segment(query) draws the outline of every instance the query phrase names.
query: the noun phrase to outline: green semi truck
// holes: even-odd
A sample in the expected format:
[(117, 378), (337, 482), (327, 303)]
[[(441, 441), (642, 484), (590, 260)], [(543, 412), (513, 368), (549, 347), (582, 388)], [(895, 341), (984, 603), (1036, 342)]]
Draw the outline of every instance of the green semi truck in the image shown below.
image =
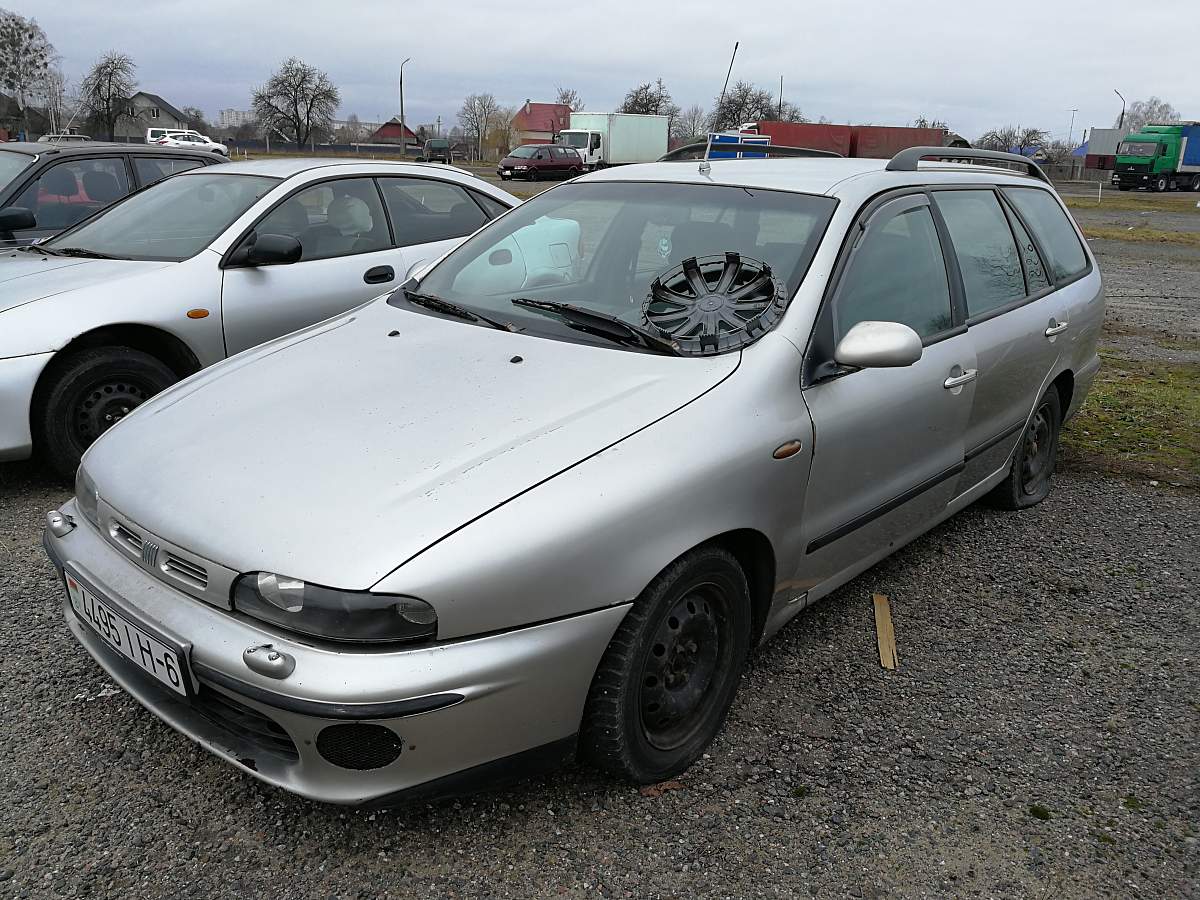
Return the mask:
[(1122, 191), (1141, 188), (1154, 191), (1183, 190), (1200, 191), (1200, 122), (1182, 122), (1177, 123), (1145, 125), (1137, 132), (1128, 135), (1119, 143), (1111, 182)]

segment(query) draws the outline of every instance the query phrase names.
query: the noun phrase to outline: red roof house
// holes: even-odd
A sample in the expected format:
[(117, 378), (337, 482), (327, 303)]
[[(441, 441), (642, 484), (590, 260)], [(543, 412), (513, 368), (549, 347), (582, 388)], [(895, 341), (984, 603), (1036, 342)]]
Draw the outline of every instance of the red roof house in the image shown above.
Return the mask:
[(512, 120), (511, 128), (517, 144), (540, 143), (551, 143), (558, 132), (569, 127), (571, 110), (569, 106), (564, 104), (533, 102), (527, 99)]
[(368, 139), (368, 143), (406, 144), (405, 145), (418, 143), (418, 137), (406, 124), (402, 126), (399, 117), (394, 117), (379, 127)]

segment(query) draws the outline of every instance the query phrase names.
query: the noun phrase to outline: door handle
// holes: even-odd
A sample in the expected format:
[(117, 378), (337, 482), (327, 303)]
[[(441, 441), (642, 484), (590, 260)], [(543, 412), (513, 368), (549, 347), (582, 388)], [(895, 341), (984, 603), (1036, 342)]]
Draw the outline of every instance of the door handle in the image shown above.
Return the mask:
[(1058, 324), (1053, 318), (1050, 325), (1046, 329), (1044, 333), (1046, 337), (1052, 337), (1066, 330), (1069, 326), (1069, 322), (1065, 321)]
[(978, 369), (966, 369), (961, 375), (948, 377), (943, 384), (944, 388), (949, 390), (957, 388), (975, 380), (978, 373)]
[(394, 280), (395, 276), (394, 269), (388, 265), (380, 265), (367, 270), (363, 277), (364, 282), (370, 284), (386, 283)]

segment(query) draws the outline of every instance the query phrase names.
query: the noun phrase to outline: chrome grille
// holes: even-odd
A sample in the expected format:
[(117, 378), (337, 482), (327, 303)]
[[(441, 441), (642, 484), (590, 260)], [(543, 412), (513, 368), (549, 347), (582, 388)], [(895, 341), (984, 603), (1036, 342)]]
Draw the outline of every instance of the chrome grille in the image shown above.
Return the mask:
[(208, 584), (207, 570), (199, 565), (181, 558), (169, 552), (167, 552), (160, 568), (164, 573), (183, 580), (200, 590), (206, 589)]
[(152, 566), (155, 564), (160, 548), (158, 544), (152, 541), (143, 540), (140, 554), (143, 562), (148, 566)]

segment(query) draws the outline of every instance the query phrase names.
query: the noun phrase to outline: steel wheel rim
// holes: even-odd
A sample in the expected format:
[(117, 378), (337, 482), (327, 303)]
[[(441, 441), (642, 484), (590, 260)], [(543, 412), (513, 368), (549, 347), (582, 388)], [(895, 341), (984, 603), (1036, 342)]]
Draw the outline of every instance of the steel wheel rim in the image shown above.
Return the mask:
[(1023, 494), (1034, 495), (1038, 493), (1048, 478), (1051, 464), (1052, 438), (1051, 418), (1049, 404), (1042, 404), (1038, 409), (1025, 433), (1022, 446), (1021, 467), (1021, 481)]
[(671, 751), (686, 743), (702, 728), (710, 710), (708, 703), (721, 671), (721, 662), (730, 645), (728, 601), (723, 591), (710, 582), (693, 587), (678, 599), (659, 623), (642, 668), (640, 679), (639, 717), (646, 740), (658, 750)]
[(72, 405), (71, 436), (84, 448), (153, 395), (152, 387), (143, 379), (116, 375), (95, 380), (77, 394)]

